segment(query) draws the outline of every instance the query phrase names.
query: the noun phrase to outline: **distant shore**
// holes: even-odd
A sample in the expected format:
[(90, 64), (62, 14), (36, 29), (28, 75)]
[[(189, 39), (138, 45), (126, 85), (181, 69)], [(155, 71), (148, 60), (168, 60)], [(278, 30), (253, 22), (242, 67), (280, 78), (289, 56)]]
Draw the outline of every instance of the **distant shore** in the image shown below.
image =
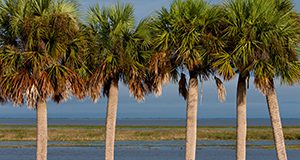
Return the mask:
[[(181, 126), (118, 126), (117, 129), (116, 141), (154, 141), (185, 140), (185, 128)], [(97, 126), (75, 125), (49, 125), (48, 131), (49, 137), (49, 141), (76, 141), (80, 142), (91, 141), (103, 141), (105, 134), (105, 130), (104, 126)], [(0, 141), (35, 141), (36, 129), (34, 125), (0, 125)], [(211, 127), (198, 127), (198, 140), (235, 140), (236, 136), (236, 131), (234, 127), (216, 126)], [(249, 127), (248, 132), (248, 140), (252, 141), (271, 140), (273, 139), (271, 127), (266, 127), (262, 126), (260, 127)], [(300, 126), (295, 126), (291, 127), (284, 127), (284, 131), (286, 140), (300, 140)]]
[[(184, 118), (121, 118), (117, 120), (117, 125), (124, 126), (179, 126), (184, 127), (186, 122)], [(101, 118), (48, 118), (48, 125), (81, 125), (90, 126), (105, 125), (105, 119)], [(198, 126), (230, 126), (234, 127), (236, 124), (235, 118), (208, 118), (206, 119), (198, 119)], [(36, 125), (36, 118), (0, 118), (0, 125)], [(248, 126), (270, 126), (270, 120), (266, 118), (248, 118)], [(300, 119), (289, 118), (287, 119), (283, 118), (282, 121), (284, 126), (300, 126)]]

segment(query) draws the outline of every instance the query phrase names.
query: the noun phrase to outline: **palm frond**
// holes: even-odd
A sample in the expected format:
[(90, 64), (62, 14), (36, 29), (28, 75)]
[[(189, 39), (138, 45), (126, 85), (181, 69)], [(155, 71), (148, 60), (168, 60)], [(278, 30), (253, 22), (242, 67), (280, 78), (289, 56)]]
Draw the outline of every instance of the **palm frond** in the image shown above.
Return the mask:
[(187, 99), (188, 91), (187, 86), (187, 82), (186, 77), (184, 73), (181, 73), (181, 77), (178, 85), (179, 87), (179, 93), (185, 100)]
[(91, 76), (89, 84), (89, 94), (95, 102), (100, 97), (101, 89), (104, 96), (108, 96), (109, 88), (112, 80), (120, 80), (128, 86), (130, 94), (134, 96), (138, 101), (142, 100), (149, 91), (148, 85), (145, 80), (147, 70), (146, 67), (150, 58), (151, 36), (148, 27), (148, 19), (143, 20), (135, 26), (134, 13), (133, 15), (134, 9), (131, 4), (125, 4), (119, 3), (108, 7), (106, 6), (100, 9), (99, 5), (89, 8), (88, 26), (91, 37), (95, 42), (89, 44), (89, 50), (94, 52), (90, 55), (86, 57), (91, 60), (91, 65), (87, 65), (91, 72)]
[(219, 78), (215, 76), (215, 80), (217, 88), (218, 94), (218, 98), (220, 102), (225, 102), (226, 98), (226, 89), (223, 83)]
[(82, 99), (86, 94), (85, 80), (83, 80), (85, 64), (82, 59), (85, 53), (84, 48), (86, 44), (82, 37), (79, 23), (75, 12), (77, 8), (73, 2), (65, 0), (58, 1), (46, 0), (5, 0), (0, 2), (0, 28), (2, 32), (1, 39), (9, 38), (2, 42), (0, 48), (0, 58), (1, 64), (6, 66), (1, 72), (0, 85), (1, 83), (1, 96), (6, 100), (11, 102), (16, 105), (21, 105), (26, 102), (29, 108), (34, 108), (39, 100), (47, 101), (50, 96), (56, 103), (65, 100), (72, 94), (78, 99)]

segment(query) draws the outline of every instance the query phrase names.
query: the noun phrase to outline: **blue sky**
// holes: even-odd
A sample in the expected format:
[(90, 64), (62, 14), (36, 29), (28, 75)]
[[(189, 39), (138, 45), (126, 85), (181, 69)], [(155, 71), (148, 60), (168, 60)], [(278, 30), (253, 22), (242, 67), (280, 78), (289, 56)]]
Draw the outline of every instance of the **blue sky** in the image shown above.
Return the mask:
[[(127, 89), (122, 85), (120, 88), (118, 115), (119, 118), (184, 118), (186, 105), (184, 100), (179, 96), (176, 84), (171, 84), (164, 87), (163, 94), (161, 97), (148, 96), (143, 103), (137, 103), (129, 94)], [(202, 104), (199, 103), (199, 118), (235, 118), (235, 94), (237, 79), (233, 80), (225, 83), (227, 90), (227, 99), (225, 103), (218, 103), (216, 92), (217, 93), (214, 81), (208, 81), (204, 83), (204, 95)], [(106, 103), (106, 99), (102, 99), (96, 104), (93, 103), (88, 99), (82, 102), (72, 99), (67, 102), (59, 105), (54, 104), (53, 102), (48, 102), (48, 112), (49, 118), (101, 118), (105, 118)], [(277, 81), (277, 89), (281, 112), (283, 118), (300, 118), (300, 85), (291, 87), (287, 86), (280, 86)], [(257, 91), (251, 82), (250, 88), (248, 91), (248, 118), (268, 118), (268, 112), (264, 96)], [(162, 5), (167, 6), (172, 1), (168, 0), (119, 0), (122, 2), (130, 2), (135, 5), (136, 17), (140, 19), (154, 12), (155, 9), (159, 9)], [(0, 118), (35, 118), (35, 111), (29, 110), (24, 106), (19, 108), (14, 107), (10, 104), (6, 104), (0, 107)], [(89, 6), (94, 4), (98, 1), (93, 0), (87, 1), (81, 0), (82, 4), (81, 9), (84, 10)], [(117, 0), (101, 0), (97, 2), (101, 5), (106, 4), (111, 4), (117, 2)], [(300, 0), (294, 0), (297, 10), (300, 11)], [(210, 1), (214, 3), (223, 1), (220, 0), (216, 1)]]

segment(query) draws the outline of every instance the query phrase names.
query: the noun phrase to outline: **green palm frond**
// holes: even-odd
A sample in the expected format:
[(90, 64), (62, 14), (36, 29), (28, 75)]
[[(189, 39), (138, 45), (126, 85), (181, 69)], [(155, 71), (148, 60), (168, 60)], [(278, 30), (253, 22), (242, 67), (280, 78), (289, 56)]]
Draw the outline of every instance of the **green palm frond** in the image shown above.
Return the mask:
[(47, 101), (50, 97), (56, 102), (60, 102), (67, 99), (71, 94), (79, 99), (85, 98), (86, 90), (84, 78), (86, 70), (85, 64), (83, 60), (86, 50), (86, 39), (80, 27), (77, 16), (77, 4), (67, 0), (56, 1), (50, 0), (7, 0), (1, 1), (0, 8), (0, 28), (2, 31), (1, 40), (7, 37), (10, 38), (1, 42), (0, 51), (0, 60), (2, 64), (6, 66), (2, 71), (0, 80), (2, 97), (7, 100), (17, 105), (21, 105), (26, 101), (29, 108), (35, 108), (38, 101)]
[(31, 8), (33, 12), (33, 15), (41, 16), (45, 14), (50, 11), (49, 9), (51, 6), (53, 2), (52, 0), (29, 0), (29, 4), (31, 5)]
[[(200, 79), (205, 80), (215, 71), (212, 66), (213, 62), (213, 55), (221, 51), (224, 45), (221, 38), (221, 30), (219, 29), (222, 25), (220, 20), (224, 15), (221, 7), (211, 5), (203, 0), (176, 0), (171, 5), (169, 9), (163, 8), (157, 12), (155, 16), (151, 17), (151, 21), (150, 26), (153, 37), (152, 39), (154, 51), (152, 60), (155, 62), (150, 61), (150, 69), (154, 74), (157, 80), (152, 80), (157, 82), (165, 77), (171, 78), (174, 77), (177, 81), (178, 73), (182, 68), (186, 69), (190, 72), (197, 73)], [(180, 85), (179, 90), (184, 97), (184, 85)], [(157, 89), (160, 90), (162, 82), (152, 84), (156, 84)], [(157, 61), (158, 54), (161, 58)]]
[(53, 7), (54, 13), (67, 14), (72, 17), (77, 18), (78, 14), (78, 10), (79, 4), (77, 4), (77, 2), (73, 0), (58, 0), (57, 3), (53, 4), (56, 6)]
[[(253, 71), (255, 79), (254, 81), (257, 88), (265, 93), (272, 83), (269, 80), (279, 76), (283, 83), (291, 84), (299, 81), (299, 74), (300, 70), (297, 71), (297, 65), (290, 65), (295, 64), (299, 61), (296, 49), (300, 42), (300, 28), (299, 21), (296, 15), (297, 15), (290, 0), (272, 0), (268, 1), (260, 0), (247, 0), (243, 1), (237, 0), (230, 0), (225, 3), (226, 17), (224, 21), (227, 27), (224, 31), (224, 35), (227, 45), (225, 50), (227, 51), (234, 66), (241, 74), (251, 72)], [(224, 56), (218, 55), (219, 59), (224, 60)], [(217, 66), (222, 64), (219, 63)]]
[(280, 78), (282, 84), (284, 84), (293, 85), (297, 83), (300, 83), (300, 66), (300, 62), (298, 61), (292, 61), (294, 62), (289, 62), (287, 63), (279, 69), (278, 70), (277, 76)]
[(89, 44), (89, 52), (92, 54), (86, 57), (92, 61), (88, 67), (92, 72), (89, 84), (89, 90), (91, 98), (95, 101), (100, 97), (100, 90), (103, 89), (104, 95), (107, 95), (108, 89), (107, 89), (110, 84), (110, 81), (121, 80), (128, 86), (130, 94), (131, 94), (138, 100), (142, 100), (145, 95), (148, 91), (147, 86), (144, 81), (146, 74), (146, 66), (150, 57), (149, 49), (151, 46), (151, 39), (150, 32), (148, 28), (148, 20), (143, 20), (135, 26), (134, 11), (132, 4), (125, 4), (117, 3), (116, 5), (101, 8), (97, 5), (89, 9), (88, 25), (89, 29), (87, 29), (94, 42)]
[(1, 13), (0, 17), (1, 35), (1, 43), (5, 44), (10, 44), (12, 43), (17, 44), (16, 40), (17, 36), (17, 35), (21, 33), (19, 29), (19, 27), (21, 27), (24, 18), (27, 14), (28, 9), (28, 5), (26, 0), (2, 0), (0, 3), (0, 7)]
[(216, 69), (219, 75), (220, 75), (226, 80), (231, 80), (235, 75), (234, 67), (232, 63), (232, 59), (231, 55), (226, 52), (221, 52), (213, 54), (214, 63), (213, 61), (212, 66), (212, 67)]

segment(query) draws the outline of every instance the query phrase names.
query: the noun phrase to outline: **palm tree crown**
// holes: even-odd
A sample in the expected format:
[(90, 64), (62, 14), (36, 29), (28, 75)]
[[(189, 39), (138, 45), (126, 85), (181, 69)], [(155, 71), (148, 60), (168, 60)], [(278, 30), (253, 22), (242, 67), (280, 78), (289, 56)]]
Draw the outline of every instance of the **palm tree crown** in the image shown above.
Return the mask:
[(218, 69), (219, 73), (224, 76), (225, 79), (231, 79), (235, 73), (232, 69), (236, 69), (241, 74), (246, 74), (253, 71), (256, 86), (263, 91), (264, 87), (268, 86), (266, 78), (272, 78), (279, 77), (283, 83), (291, 84), (297, 81), (299, 76), (299, 65), (296, 48), (299, 43), (299, 22), (293, 9), (291, 1), (287, 0), (274, 0), (270, 1), (256, 0), (249, 0), (245, 1), (235, 0), (231, 0), (226, 3), (225, 7), (226, 17), (224, 23), (226, 27), (224, 31), (224, 35), (226, 43), (226, 52), (222, 52), (216, 55), (216, 63), (214, 64)]
[(128, 87), (131, 94), (133, 94), (136, 99), (141, 100), (148, 91), (147, 87), (144, 83), (146, 72), (145, 65), (146, 67), (149, 57), (148, 49), (150, 45), (150, 38), (147, 26), (147, 20), (142, 20), (136, 27), (134, 16), (134, 10), (132, 4), (125, 4), (125, 5), (118, 3), (116, 5), (100, 9), (98, 5), (90, 9), (89, 14), (89, 18), (90, 36), (94, 41), (90, 48), (88, 59), (90, 59), (91, 63), (90, 67), (92, 74), (90, 82), (90, 93), (93, 100), (95, 101), (99, 98), (102, 85), (104, 95), (107, 95), (110, 84), (112, 80), (122, 80)]
[[(186, 0), (188, 1), (175, 0), (169, 9), (163, 8), (152, 18), (151, 26), (154, 38), (153, 37), (154, 54), (151, 62), (150, 69), (155, 72), (159, 81), (170, 78), (176, 79), (179, 70), (181, 72), (180, 91), (183, 96), (186, 97), (186, 92), (184, 83), (185, 75), (183, 71), (186, 69), (191, 73), (199, 75), (201, 80), (208, 78), (213, 71), (210, 66), (211, 64), (210, 56), (215, 53), (219, 52), (223, 44), (218, 38), (220, 25), (219, 20), (222, 15), (219, 7), (209, 5), (209, 4), (202, 0)], [(157, 84), (161, 85), (158, 81)]]
[(38, 101), (45, 101), (50, 97), (56, 102), (60, 102), (67, 99), (71, 93), (78, 98), (82, 99), (85, 94), (85, 89), (83, 81), (80, 75), (78, 74), (83, 65), (80, 54), (84, 52), (83, 41), (81, 41), (80, 27), (77, 16), (77, 6), (73, 2), (62, 0), (58, 1), (46, 0), (6, 0), (0, 2), (0, 26), (1, 30), (0, 39), (1, 40), (0, 57), (1, 64), (5, 66), (1, 75), (1, 94), (16, 105), (20, 105), (27, 101), (27, 105), (32, 108), (35, 107)]

